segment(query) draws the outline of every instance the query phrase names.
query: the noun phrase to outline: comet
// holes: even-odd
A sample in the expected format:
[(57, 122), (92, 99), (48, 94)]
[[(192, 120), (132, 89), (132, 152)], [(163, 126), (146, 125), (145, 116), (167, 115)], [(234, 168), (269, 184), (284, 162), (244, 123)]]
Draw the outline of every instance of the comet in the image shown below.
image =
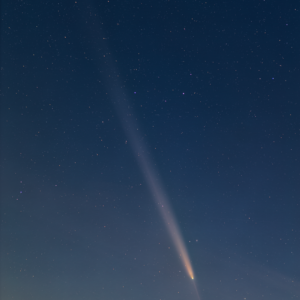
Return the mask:
[(175, 246), (179, 257), (186, 271), (186, 273), (193, 282), (199, 300), (200, 298), (194, 279), (195, 278), (194, 273), (189, 255), (173, 211), (165, 191), (162, 185), (159, 174), (155, 167), (146, 147), (143, 142), (144, 138), (141, 134), (136, 119), (136, 117), (131, 108), (126, 96), (113, 86), (111, 89), (111, 96), (114, 100), (115, 107), (120, 119), (128, 139), (128, 144), (130, 144), (143, 174), (146, 182), (163, 220)]
[[(144, 176), (150, 191), (165, 224), (169, 233), (188, 276), (194, 281), (194, 273), (189, 255), (186, 247), (173, 211), (165, 191), (161, 183), (161, 181), (148, 152), (143, 143), (143, 138), (140, 136), (136, 120), (128, 102), (125, 97), (121, 101), (119, 100), (115, 102), (115, 106), (122, 121), (124, 129), (128, 137), (128, 140), (132, 147), (132, 149), (136, 156), (140, 168)], [(121, 98), (116, 95), (115, 98)]]
[[(137, 118), (132, 109), (124, 88), (124, 84), (119, 77), (119, 72), (111, 55), (104, 55), (101, 63), (97, 61), (97, 68), (102, 70), (100, 72), (104, 75), (103, 79), (109, 96), (114, 104), (117, 113), (125, 133), (128, 137), (128, 144), (131, 145), (133, 152), (137, 159), (140, 168), (144, 176), (150, 191), (174, 244), (180, 259), (190, 279), (194, 281), (194, 273), (190, 258), (173, 211), (165, 191), (163, 187), (158, 173), (143, 141), (144, 137), (138, 129)], [(106, 39), (101, 27), (101, 23), (88, 11), (84, 14), (89, 22), (84, 22), (87, 32), (94, 44), (94, 49), (101, 49), (102, 53), (110, 53), (109, 49), (105, 41)], [(194, 285), (197, 291), (195, 280)]]

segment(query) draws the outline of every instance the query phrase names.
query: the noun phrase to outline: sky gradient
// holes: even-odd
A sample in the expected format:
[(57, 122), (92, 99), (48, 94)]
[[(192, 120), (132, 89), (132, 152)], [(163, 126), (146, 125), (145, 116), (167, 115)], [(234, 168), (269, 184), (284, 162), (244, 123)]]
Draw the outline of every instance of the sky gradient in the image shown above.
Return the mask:
[(87, 300), (197, 300), (287, 300), (300, 298), (300, 166), (299, 162), (300, 144), (300, 15), (298, 1), (130, 1), (77, 1), (60, 2), (32, 1), (1, 2), (1, 268), (0, 299)]

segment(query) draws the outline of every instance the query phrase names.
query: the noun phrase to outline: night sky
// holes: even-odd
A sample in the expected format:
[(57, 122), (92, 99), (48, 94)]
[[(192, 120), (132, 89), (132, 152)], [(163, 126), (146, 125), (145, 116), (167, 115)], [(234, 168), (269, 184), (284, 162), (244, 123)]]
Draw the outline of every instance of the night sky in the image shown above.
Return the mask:
[[(1, 14), (1, 274), (0, 290), (1, 300), (214, 300), (279, 300), (300, 299), (300, 1), (258, 0), (175, 1), (171, 0), (47, 1), (2, 1)], [(173, 216), (188, 253), (194, 273), (194, 281), (187, 273), (162, 210)], [(164, 194), (162, 203), (156, 187)]]

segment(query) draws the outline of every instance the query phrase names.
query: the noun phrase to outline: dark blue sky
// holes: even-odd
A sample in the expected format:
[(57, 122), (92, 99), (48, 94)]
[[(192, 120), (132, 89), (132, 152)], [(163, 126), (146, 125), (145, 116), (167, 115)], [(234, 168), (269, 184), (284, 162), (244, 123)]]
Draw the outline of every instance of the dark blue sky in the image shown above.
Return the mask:
[[(1, 299), (5, 299), (171, 300), (197, 299), (193, 283), (197, 286), (201, 300), (258, 300), (300, 299), (300, 206), (300, 102), (300, 55), (300, 9), (298, 1), (134, 1), (81, 1), (43, 2), (29, 1), (2, 2), (1, 16)], [(189, 278), (167, 230), (138, 159), (139, 155), (146, 155), (148, 164), (155, 169), (155, 180), (163, 187), (172, 207), (194, 269), (195, 282)], [(132, 131), (138, 142), (135, 146)]]

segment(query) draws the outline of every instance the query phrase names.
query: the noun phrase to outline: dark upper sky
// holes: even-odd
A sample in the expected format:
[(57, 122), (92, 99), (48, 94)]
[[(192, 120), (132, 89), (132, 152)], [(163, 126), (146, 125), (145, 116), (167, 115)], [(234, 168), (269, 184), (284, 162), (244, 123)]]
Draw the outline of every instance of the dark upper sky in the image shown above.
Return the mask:
[[(128, 300), (196, 300), (195, 284), (202, 300), (280, 300), (300, 298), (300, 200), (300, 72), (300, 6), (298, 1), (261, 0), (243, 1), (127, 1), (123, 0), (50, 2), (49, 1), (2, 1), (1, 17), (1, 299)], [(180, 259), (149, 186), (145, 172), (139, 163), (139, 155), (147, 158), (147, 164), (156, 170), (153, 179), (162, 186), (172, 207), (194, 269), (195, 281), (191, 281)]]

